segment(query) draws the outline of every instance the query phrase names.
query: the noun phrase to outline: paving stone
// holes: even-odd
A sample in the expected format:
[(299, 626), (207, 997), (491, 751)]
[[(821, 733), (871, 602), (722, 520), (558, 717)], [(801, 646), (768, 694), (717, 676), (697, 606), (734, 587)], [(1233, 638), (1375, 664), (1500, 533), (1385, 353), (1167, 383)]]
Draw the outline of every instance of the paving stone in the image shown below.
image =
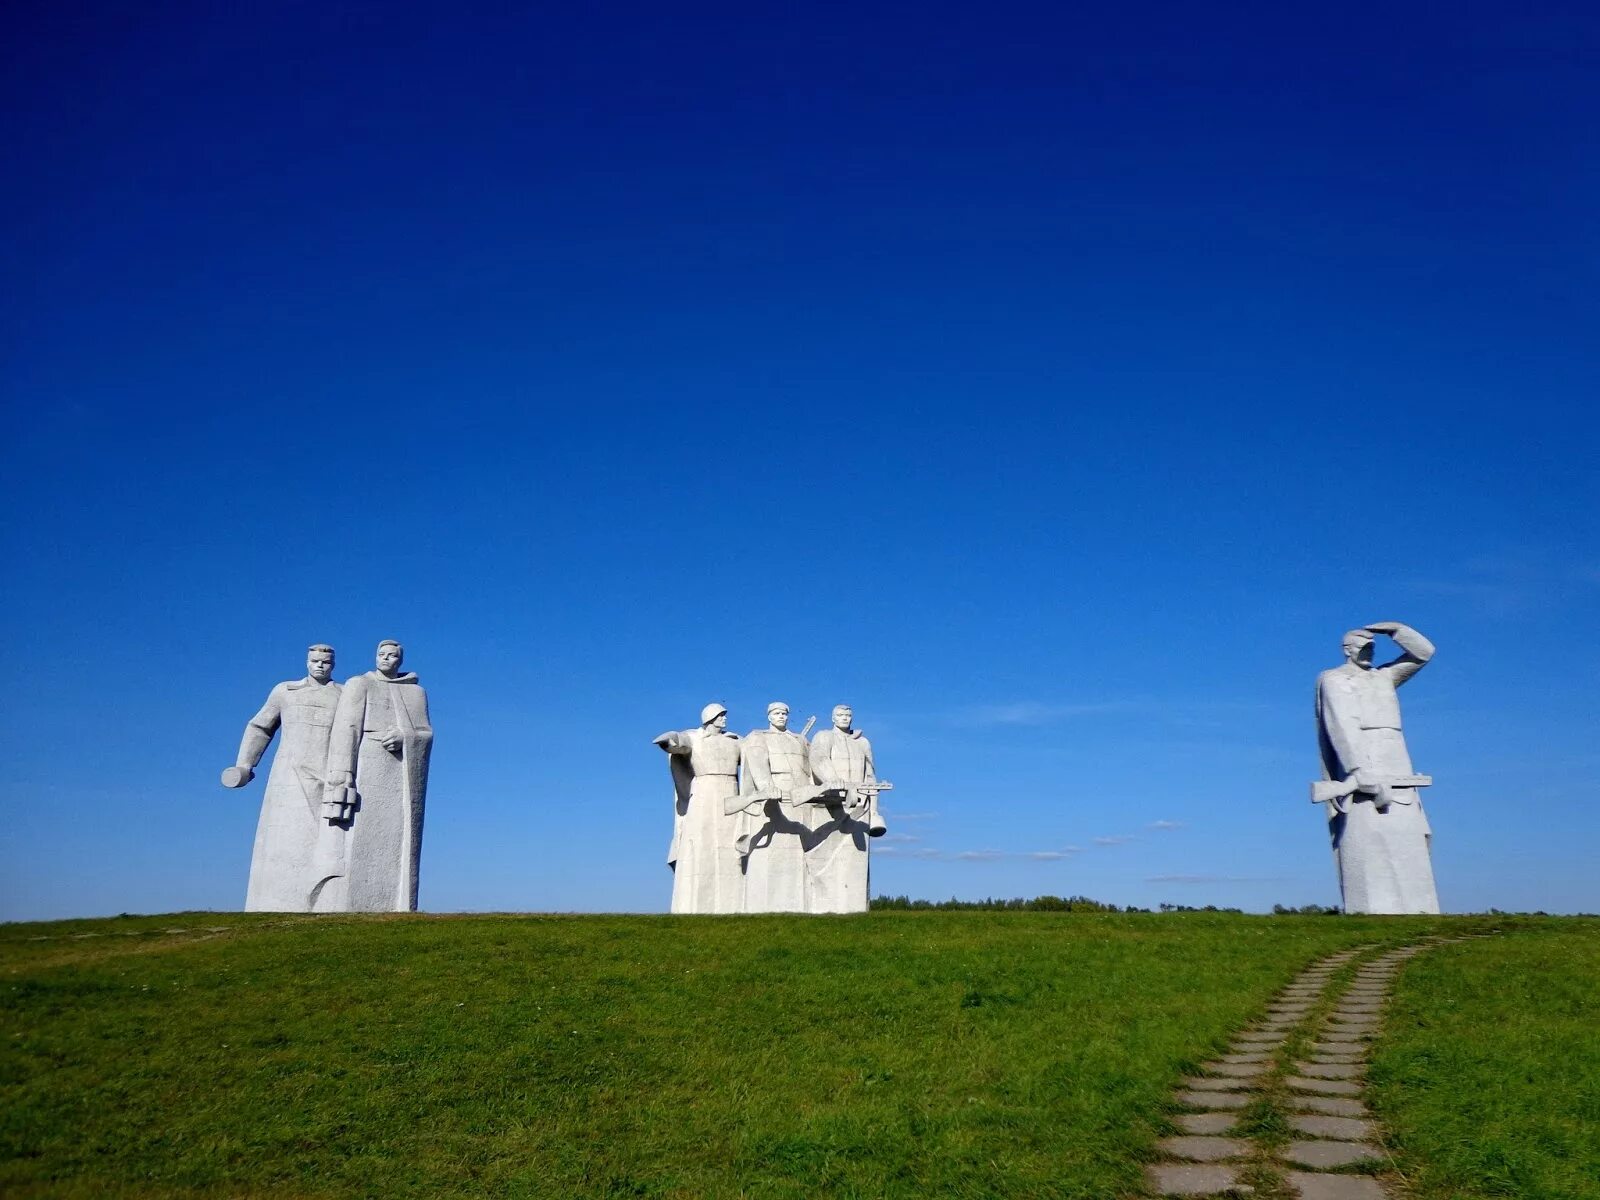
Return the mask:
[[(1361, 1142), (1360, 1141), (1297, 1141), (1290, 1144), (1284, 1154), (1286, 1160), (1299, 1165), (1323, 1170), (1348, 1166), (1380, 1158), (1381, 1154), (1374, 1146)], [(1213, 1139), (1219, 1141), (1229, 1141), (1232, 1139)]]
[(1289, 1076), (1285, 1082), (1288, 1087), (1297, 1091), (1310, 1092), (1326, 1095), (1347, 1096), (1361, 1095), (1362, 1089), (1360, 1084), (1344, 1080), (1315, 1079), (1302, 1076)]
[(1252, 1052), (1250, 1053), (1231, 1053), (1220, 1056), (1217, 1061), (1232, 1064), (1268, 1064), (1274, 1059), (1271, 1054), (1263, 1052)]
[(1365, 1119), (1324, 1115), (1311, 1115), (1295, 1114), (1289, 1116), (1288, 1122), (1296, 1132), (1318, 1138), (1352, 1141), (1363, 1141), (1370, 1138), (1374, 1131), (1372, 1123)]
[(1241, 1064), (1222, 1061), (1217, 1061), (1203, 1064), (1202, 1069), (1209, 1074), (1243, 1080), (1256, 1080), (1268, 1072), (1264, 1064)]
[(1235, 1042), (1245, 1045), (1280, 1045), (1285, 1040), (1281, 1034), (1252, 1031), (1248, 1031), (1237, 1036)]
[(1296, 1068), (1302, 1076), (1326, 1079), (1354, 1079), (1362, 1074), (1361, 1064), (1349, 1063), (1297, 1063)]
[(1313, 1006), (1307, 1005), (1297, 1005), (1295, 1006), (1274, 1006), (1266, 1010), (1265, 1016), (1269, 1019), (1277, 1020), (1284, 1019), (1297, 1023), (1313, 1011)]
[(1360, 1014), (1373, 1015), (1380, 1014), (1384, 1006), (1375, 1002), (1353, 1001), (1341, 1001), (1338, 1005), (1336, 1011), (1340, 1013), (1362, 1015)]
[(1367, 1056), (1360, 1052), (1346, 1052), (1344, 1047), (1340, 1047), (1337, 1051), (1314, 1050), (1308, 1057), (1309, 1062), (1328, 1065), (1333, 1064), (1361, 1064), (1365, 1062)]
[(1377, 1181), (1367, 1177), (1289, 1171), (1285, 1176), (1292, 1192), (1301, 1200), (1387, 1200), (1386, 1193)]
[[(1170, 1117), (1172, 1121), (1187, 1133), (1194, 1135), (1212, 1136), (1228, 1133), (1236, 1126), (1238, 1117), (1232, 1113), (1218, 1112), (1177, 1113)], [(1306, 1118), (1310, 1119), (1328, 1119), (1326, 1118)]]
[(1248, 1090), (1253, 1086), (1249, 1080), (1233, 1078), (1222, 1078), (1203, 1076), (1189, 1076), (1180, 1081), (1182, 1086), (1196, 1091), (1207, 1092), (1237, 1091)]
[(1338, 1014), (1334, 1014), (1330, 1019), (1330, 1023), (1328, 1027), (1330, 1031), (1340, 1030), (1354, 1032), (1375, 1032), (1380, 1026), (1380, 1022), (1375, 1019), (1366, 1017), (1342, 1017)]
[[(1248, 1140), (1215, 1136), (1183, 1136), (1165, 1138), (1157, 1143), (1157, 1148), (1167, 1157), (1198, 1162), (1216, 1162), (1242, 1157), (1249, 1153), (1250, 1147)], [(1311, 1162), (1305, 1165), (1328, 1165)]]
[(1367, 1034), (1360, 1031), (1353, 1031), (1343, 1027), (1322, 1030), (1315, 1044), (1318, 1046), (1341, 1047), (1348, 1049), (1362, 1049), (1367, 1039)]
[(1292, 1095), (1288, 1098), (1292, 1107), (1301, 1111), (1323, 1115), (1353, 1118), (1364, 1118), (1369, 1114), (1361, 1100), (1347, 1097), (1312, 1095)]
[(1147, 1183), (1151, 1191), (1164, 1196), (1207, 1196), (1222, 1193), (1245, 1195), (1253, 1194), (1253, 1189), (1240, 1183), (1237, 1171), (1234, 1167), (1215, 1165), (1172, 1164), (1157, 1164), (1146, 1167)]
[(1186, 1090), (1175, 1093), (1175, 1100), (1184, 1106), (1203, 1110), (1238, 1110), (1247, 1107), (1253, 1098), (1249, 1094), (1241, 1093), (1208, 1092), (1195, 1090)]

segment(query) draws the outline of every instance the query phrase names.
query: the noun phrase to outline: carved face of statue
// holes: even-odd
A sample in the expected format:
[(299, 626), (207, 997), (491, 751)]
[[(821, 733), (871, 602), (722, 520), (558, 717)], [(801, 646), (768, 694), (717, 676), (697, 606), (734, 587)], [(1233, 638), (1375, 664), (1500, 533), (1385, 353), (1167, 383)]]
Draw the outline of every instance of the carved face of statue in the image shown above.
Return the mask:
[(326, 650), (312, 650), (308, 652), (307, 665), (308, 676), (319, 683), (325, 683), (329, 681), (332, 675), (334, 667), (334, 655), (332, 651)]
[(1351, 634), (1344, 639), (1343, 648), (1348, 662), (1363, 669), (1370, 669), (1373, 657), (1374, 639), (1369, 636), (1361, 637)]
[(832, 717), (834, 727), (843, 732), (848, 732), (851, 727), (853, 716), (851, 708), (847, 705), (840, 705), (833, 708)]
[(715, 716), (708, 723), (709, 727), (718, 732), (725, 732), (727, 727), (728, 719), (727, 713), (724, 711)]
[(380, 673), (392, 677), (398, 672), (403, 662), (403, 648), (396, 643), (386, 642), (378, 647), (376, 661), (376, 666)]
[(787, 729), (789, 717), (789, 708), (785, 705), (779, 704), (768, 708), (769, 726), (775, 731), (783, 731)]

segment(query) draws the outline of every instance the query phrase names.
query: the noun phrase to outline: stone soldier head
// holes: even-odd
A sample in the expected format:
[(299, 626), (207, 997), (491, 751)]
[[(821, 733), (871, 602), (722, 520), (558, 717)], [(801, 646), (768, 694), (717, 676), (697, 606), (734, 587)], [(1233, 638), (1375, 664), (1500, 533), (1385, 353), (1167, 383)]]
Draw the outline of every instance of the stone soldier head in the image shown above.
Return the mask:
[(849, 705), (841, 704), (835, 706), (832, 712), (832, 719), (834, 727), (841, 732), (850, 732), (854, 713)]
[(787, 729), (790, 710), (786, 703), (779, 701), (774, 701), (767, 706), (767, 714), (771, 729), (782, 732)]
[(404, 650), (401, 644), (393, 640), (384, 640), (377, 646), (376, 665), (379, 672), (388, 677), (393, 677), (398, 673), (403, 663)]
[(319, 683), (328, 683), (334, 670), (335, 658), (334, 648), (330, 645), (318, 643), (309, 647), (307, 653), (307, 672), (309, 677)]
[(1342, 644), (1347, 662), (1363, 669), (1370, 668), (1373, 656), (1374, 638), (1373, 634), (1364, 628), (1348, 631), (1344, 636)]
[(701, 727), (711, 727), (720, 732), (725, 731), (727, 726), (727, 709), (723, 705), (713, 702), (703, 708), (701, 714)]

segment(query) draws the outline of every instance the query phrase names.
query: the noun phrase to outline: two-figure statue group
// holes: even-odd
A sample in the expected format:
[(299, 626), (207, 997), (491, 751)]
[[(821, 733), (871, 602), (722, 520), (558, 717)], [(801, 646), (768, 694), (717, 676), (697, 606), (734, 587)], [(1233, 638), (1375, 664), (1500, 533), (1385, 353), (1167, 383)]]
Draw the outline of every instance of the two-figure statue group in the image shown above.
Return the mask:
[(266, 748), (280, 728), (283, 733), (267, 784), (258, 824), (245, 907), (247, 911), (312, 912), (409, 911), (416, 910), (425, 800), (433, 735), (425, 693), (414, 673), (401, 671), (405, 651), (397, 641), (385, 640), (377, 646), (376, 669), (339, 684), (333, 682), (334, 647), (317, 643), (307, 651), (306, 678), (278, 684), (245, 729), (235, 765), (222, 773), (223, 785), (235, 789), (249, 783)]
[[(280, 727), (282, 740), (267, 784), (255, 841), (246, 906), (251, 911), (415, 911), (429, 758), (433, 736), (425, 694), (414, 673), (401, 673), (403, 647), (387, 640), (378, 646), (376, 670), (333, 684), (334, 651), (322, 643), (309, 648), (306, 678), (277, 685), (246, 728), (235, 766), (222, 773), (227, 787), (243, 787)], [(727, 731), (727, 709), (707, 704), (697, 729), (662, 734), (654, 742), (669, 753), (674, 788), (672, 913), (859, 912), (868, 908), (868, 839), (885, 831), (876, 800), (891, 785), (877, 780), (870, 742), (853, 725), (849, 706), (834, 708), (832, 726), (811, 740), (788, 729), (788, 705), (768, 706), (768, 727), (741, 739)], [(1405, 742), (1396, 690), (1433, 658), (1434, 644), (1409, 626), (1388, 620), (1352, 630), (1342, 639), (1345, 663), (1318, 676), (1315, 706), (1323, 779), (1311, 785), (1312, 801), (1325, 806), (1345, 912), (1356, 913), (1438, 913), (1439, 907), (1431, 862), (1431, 830), (1418, 793), (1432, 778), (1415, 773)], [(1399, 657), (1375, 667), (1373, 649), (1378, 636), (1389, 636), (1401, 649)]]
[(662, 734), (653, 741), (669, 754), (674, 788), (674, 826), (668, 861), (673, 870), (672, 913), (865, 913), (869, 903), (869, 838), (886, 832), (878, 807), (878, 794), (893, 786), (877, 779), (871, 744), (855, 726), (849, 705), (834, 707), (831, 727), (807, 742), (810, 720), (799, 734), (788, 728), (790, 708), (781, 701), (767, 707), (768, 726), (741, 739), (727, 730), (728, 712), (720, 703), (704, 706), (699, 728)]

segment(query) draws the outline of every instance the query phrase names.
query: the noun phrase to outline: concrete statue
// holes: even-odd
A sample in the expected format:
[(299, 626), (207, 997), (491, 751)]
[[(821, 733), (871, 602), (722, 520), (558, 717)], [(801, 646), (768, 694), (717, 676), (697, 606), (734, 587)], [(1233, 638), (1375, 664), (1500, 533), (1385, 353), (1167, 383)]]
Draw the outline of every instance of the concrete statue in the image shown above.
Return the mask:
[(817, 785), (812, 774), (806, 737), (788, 729), (790, 709), (783, 701), (768, 704), (768, 729), (753, 731), (745, 738), (740, 796), (731, 804), (739, 806), (737, 848), (745, 863), (745, 912), (804, 912), (811, 911), (813, 888), (809, 879), (808, 852), (826, 836), (819, 832), (829, 823), (828, 801), (843, 799), (840, 791)]
[[(1324, 780), (1312, 786), (1312, 800), (1326, 805), (1345, 912), (1392, 914), (1440, 912), (1430, 857), (1431, 830), (1418, 791), (1432, 782), (1430, 776), (1415, 774), (1404, 738), (1396, 689), (1422, 669), (1436, 652), (1432, 642), (1409, 626), (1389, 620), (1351, 631), (1342, 639), (1346, 663), (1320, 674), (1315, 699)], [(1388, 635), (1402, 650), (1400, 657), (1380, 666), (1373, 666), (1374, 642), (1378, 635)]]
[(743, 911), (744, 883), (736, 846), (741, 740), (727, 730), (727, 709), (714, 702), (702, 708), (700, 728), (660, 734), (653, 742), (668, 753), (674, 787), (674, 822), (667, 862), (673, 870), (671, 913), (737, 913)]
[(877, 780), (870, 741), (853, 725), (853, 713), (849, 705), (838, 705), (832, 711), (832, 728), (817, 734), (809, 746), (809, 761), (816, 783), (839, 793), (841, 798), (827, 805), (828, 820), (812, 829), (813, 843), (806, 853), (809, 892), (807, 912), (867, 912), (870, 898), (868, 837), (880, 836), (887, 830), (878, 810), (878, 793), (893, 786)]
[(328, 748), (342, 687), (331, 680), (335, 658), (333, 647), (321, 643), (308, 648), (305, 678), (277, 684), (244, 730), (235, 765), (221, 772), (223, 786), (240, 789), (254, 779), (254, 771), (276, 734), (282, 734), (264, 792), (255, 840), (245, 906), (246, 911), (308, 912), (326, 909), (329, 899), (322, 896), (326, 877), (320, 869), (319, 842), (326, 826), (322, 806)]
[(412, 672), (401, 673), (405, 650), (397, 641), (385, 640), (378, 645), (376, 669), (348, 680), (339, 699), (329, 743), (324, 808), (325, 821), (345, 834), (335, 853), (344, 866), (342, 908), (346, 911), (416, 911), (424, 812), (433, 734), (425, 692)]

